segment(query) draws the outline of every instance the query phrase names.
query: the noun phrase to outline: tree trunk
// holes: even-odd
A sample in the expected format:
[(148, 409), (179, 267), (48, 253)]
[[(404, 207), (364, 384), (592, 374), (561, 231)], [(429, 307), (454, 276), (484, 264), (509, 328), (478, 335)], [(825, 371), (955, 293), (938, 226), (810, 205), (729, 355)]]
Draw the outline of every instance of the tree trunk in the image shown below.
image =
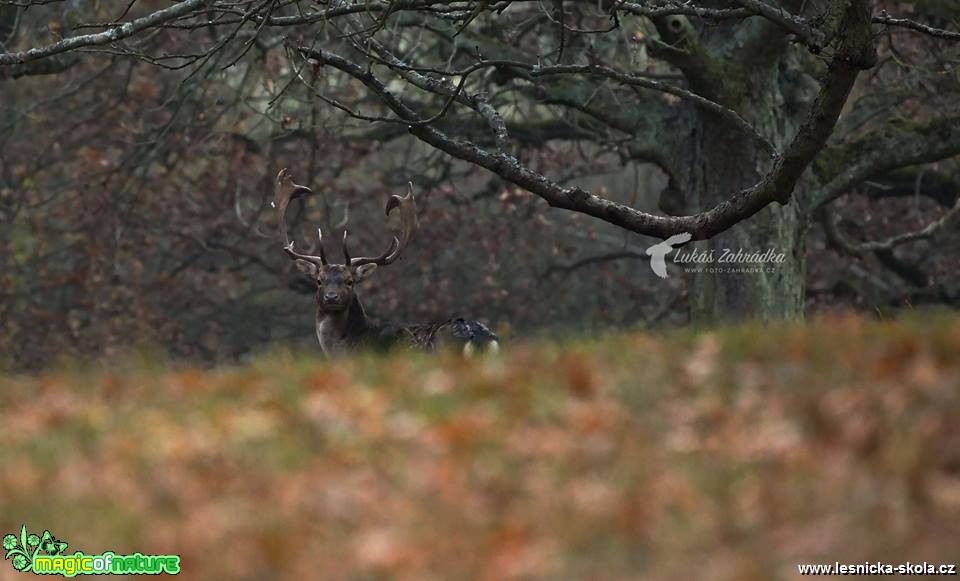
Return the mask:
[[(791, 201), (785, 205), (773, 204), (751, 218), (708, 240), (696, 243), (698, 251), (713, 252), (713, 264), (686, 264), (689, 287), (691, 322), (707, 324), (747, 319), (788, 320), (803, 318), (804, 305), (806, 217), (803, 192), (805, 180), (801, 179)], [(681, 190), (688, 193), (683, 210), (688, 213), (703, 211), (729, 198), (731, 194), (756, 183), (773, 166), (771, 156), (757, 141), (712, 113), (691, 109), (688, 121), (691, 165), (685, 178), (677, 180)], [(731, 105), (764, 135), (780, 148), (792, 139), (816, 93), (816, 87), (807, 76), (796, 72), (801, 67), (789, 48), (778, 62), (761, 63), (749, 62), (739, 72), (737, 103)], [(724, 252), (763, 253), (769, 249), (784, 255), (782, 263), (719, 263)]]
[[(805, 252), (803, 220), (795, 202), (783, 207), (769, 207), (751, 219), (709, 240), (696, 244), (700, 248), (712, 252), (717, 261), (724, 251), (763, 252), (769, 249), (783, 253), (785, 259), (782, 263), (746, 264), (727, 264), (715, 262), (706, 272), (690, 272), (690, 316), (692, 322), (709, 324), (719, 322), (744, 319), (787, 320), (803, 318), (805, 270), (804, 257)], [(743, 269), (751, 272), (730, 272), (736, 269)]]

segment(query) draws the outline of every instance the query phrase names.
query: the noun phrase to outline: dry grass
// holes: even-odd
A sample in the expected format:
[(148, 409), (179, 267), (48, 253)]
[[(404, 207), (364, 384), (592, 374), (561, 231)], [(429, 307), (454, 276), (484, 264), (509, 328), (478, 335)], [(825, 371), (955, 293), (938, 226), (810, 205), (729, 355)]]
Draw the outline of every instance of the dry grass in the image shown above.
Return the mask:
[[(727, 579), (740, 581), (796, 578), (798, 562), (957, 562), (960, 510), (960, 318), (948, 315), (883, 324), (854, 318), (823, 319), (804, 326), (746, 326), (705, 333), (617, 336), (591, 342), (508, 346), (500, 358), (364, 356), (332, 364), (281, 353), (262, 357), (247, 366), (206, 371), (140, 361), (110, 370), (64, 371), (0, 379), (0, 533), (49, 529), (76, 550), (182, 554), (185, 579)], [(0, 579), (20, 578), (7, 563), (0, 563)]]

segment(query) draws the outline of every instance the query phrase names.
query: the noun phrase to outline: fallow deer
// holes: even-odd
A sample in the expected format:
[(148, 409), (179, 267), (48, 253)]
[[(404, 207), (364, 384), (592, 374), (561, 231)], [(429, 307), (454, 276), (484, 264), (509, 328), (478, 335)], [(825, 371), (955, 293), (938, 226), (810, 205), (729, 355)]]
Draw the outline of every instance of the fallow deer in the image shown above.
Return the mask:
[(430, 350), (449, 345), (462, 348), (466, 354), (481, 350), (497, 351), (499, 338), (481, 322), (459, 318), (424, 324), (400, 324), (377, 321), (368, 316), (357, 293), (356, 284), (369, 277), (378, 266), (385, 266), (394, 262), (409, 243), (417, 227), (415, 201), (411, 184), (407, 196), (391, 195), (385, 208), (387, 217), (394, 208), (399, 209), (401, 226), (399, 235), (395, 236), (386, 251), (376, 257), (351, 257), (347, 244), (347, 230), (343, 236), (344, 263), (336, 264), (328, 261), (323, 245), (323, 234), (319, 228), (319, 256), (298, 253), (294, 249), (294, 241), (290, 239), (285, 218), (287, 206), (294, 199), (312, 193), (311, 188), (294, 183), (287, 168), (277, 174), (274, 201), (284, 250), (300, 270), (316, 282), (316, 333), (322, 349), (327, 355), (363, 346), (384, 347), (403, 345)]

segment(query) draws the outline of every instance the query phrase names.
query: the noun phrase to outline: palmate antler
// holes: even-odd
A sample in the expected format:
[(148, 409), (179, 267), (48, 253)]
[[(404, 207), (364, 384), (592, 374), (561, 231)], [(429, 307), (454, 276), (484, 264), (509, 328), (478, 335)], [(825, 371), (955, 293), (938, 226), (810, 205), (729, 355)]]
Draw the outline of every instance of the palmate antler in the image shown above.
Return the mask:
[[(391, 195), (385, 207), (387, 217), (395, 207), (400, 209), (400, 233), (394, 236), (388, 249), (381, 255), (374, 257), (350, 257), (347, 245), (347, 230), (344, 231), (343, 248), (345, 264), (354, 267), (367, 264), (388, 265), (395, 261), (406, 247), (418, 227), (412, 183), (408, 183), (408, 191), (407, 196)], [(276, 180), (274, 205), (277, 211), (278, 225), (285, 252), (292, 258), (305, 260), (319, 266), (324, 266), (328, 264), (323, 245), (322, 230), (318, 228), (319, 244), (319, 256), (301, 254), (293, 250), (294, 243), (289, 237), (285, 216), (289, 203), (296, 198), (312, 193), (311, 188), (294, 183), (288, 171), (285, 167), (278, 174)]]
[(391, 195), (385, 207), (385, 215), (389, 216), (390, 212), (395, 208), (400, 208), (400, 235), (394, 236), (388, 249), (380, 255), (375, 257), (350, 257), (347, 245), (347, 231), (344, 232), (343, 243), (343, 250), (346, 263), (354, 267), (366, 264), (388, 265), (396, 260), (412, 238), (418, 226), (416, 215), (416, 209), (412, 183), (408, 183), (408, 191), (407, 196)]
[(283, 168), (277, 175), (275, 186), (274, 200), (273, 204), (277, 212), (279, 233), (284, 244), (284, 251), (293, 259), (301, 259), (320, 266), (327, 266), (327, 260), (323, 249), (322, 232), (318, 228), (318, 234), (320, 238), (320, 255), (316, 256), (301, 254), (293, 250), (294, 242), (290, 240), (285, 219), (286, 210), (290, 202), (295, 199), (312, 193), (311, 188), (294, 183), (288, 168)]

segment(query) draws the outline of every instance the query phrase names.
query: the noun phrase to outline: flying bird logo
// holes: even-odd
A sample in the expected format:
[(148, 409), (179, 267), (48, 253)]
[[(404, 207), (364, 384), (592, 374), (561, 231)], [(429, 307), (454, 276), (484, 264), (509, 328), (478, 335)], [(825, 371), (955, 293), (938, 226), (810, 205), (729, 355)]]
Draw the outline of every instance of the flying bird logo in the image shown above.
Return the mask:
[(645, 253), (651, 257), (650, 262), (650, 267), (657, 276), (664, 279), (668, 277), (665, 258), (674, 248), (674, 246), (686, 243), (692, 239), (692, 234), (686, 232), (669, 237), (663, 241), (648, 248)]

